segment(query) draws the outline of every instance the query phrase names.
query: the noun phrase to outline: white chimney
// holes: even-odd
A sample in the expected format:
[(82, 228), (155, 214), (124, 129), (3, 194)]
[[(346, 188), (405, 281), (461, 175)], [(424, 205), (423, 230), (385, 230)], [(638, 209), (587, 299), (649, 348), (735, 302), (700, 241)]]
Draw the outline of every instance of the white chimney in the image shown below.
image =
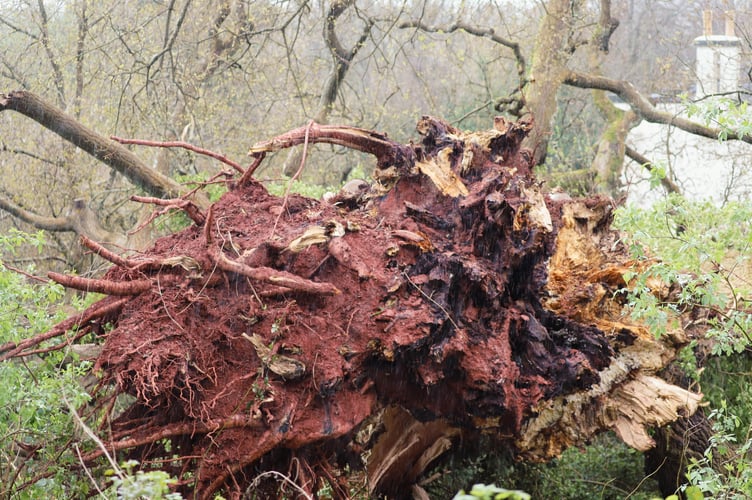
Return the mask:
[(719, 93), (732, 92), (738, 89), (740, 65), (741, 40), (734, 35), (734, 11), (726, 11), (725, 16), (725, 35), (713, 35), (712, 24), (712, 12), (707, 10), (703, 12), (703, 35), (693, 40), (696, 47), (696, 73), (698, 79), (696, 93), (697, 98)]

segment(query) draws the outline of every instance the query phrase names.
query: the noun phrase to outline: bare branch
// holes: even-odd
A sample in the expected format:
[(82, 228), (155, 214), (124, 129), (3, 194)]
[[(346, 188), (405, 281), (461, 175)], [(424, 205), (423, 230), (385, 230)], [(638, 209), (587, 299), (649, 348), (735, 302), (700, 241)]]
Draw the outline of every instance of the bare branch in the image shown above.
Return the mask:
[[(671, 113), (659, 110), (629, 82), (611, 79), (606, 77), (587, 74), (571, 71), (567, 71), (564, 77), (563, 83), (577, 88), (606, 90), (616, 94), (629, 103), (633, 110), (644, 119), (649, 122), (670, 125), (695, 135), (717, 140), (721, 132), (719, 128), (709, 127)], [(752, 144), (752, 136), (730, 131), (726, 136), (728, 140), (737, 140)]]
[(49, 39), (48, 18), (43, 0), (38, 0), (38, 7), (41, 19), (41, 27), (40, 25), (41, 35), (40, 40), (53, 71), (54, 77), (54, 81), (58, 94), (58, 100), (61, 107), (65, 105), (66, 101), (65, 92), (64, 79), (62, 71), (51, 48), (51, 43)]
[[(640, 153), (628, 146), (625, 146), (625, 155), (639, 164), (648, 171), (652, 171), (655, 167), (654, 163), (646, 157)], [(661, 178), (661, 184), (667, 193), (682, 194), (678, 185), (671, 179), (667, 177)]]
[(53, 217), (48, 217), (42, 216), (24, 208), (15, 203), (4, 195), (0, 193), (0, 209), (4, 210), (25, 222), (30, 224), (39, 229), (50, 231), (74, 231), (72, 221), (67, 218)]
[(516, 62), (519, 81), (519, 88), (523, 88), (527, 82), (526, 75), (526, 60), (518, 43), (505, 38), (498, 35), (493, 28), (484, 29), (476, 26), (472, 26), (462, 21), (457, 22), (447, 26), (431, 26), (426, 24), (419, 20), (413, 20), (398, 24), (398, 27), (403, 29), (410, 28), (418, 29), (422, 31), (434, 33), (452, 33), (456, 31), (462, 31), (475, 36), (489, 39), (496, 43), (511, 49), (514, 54)]

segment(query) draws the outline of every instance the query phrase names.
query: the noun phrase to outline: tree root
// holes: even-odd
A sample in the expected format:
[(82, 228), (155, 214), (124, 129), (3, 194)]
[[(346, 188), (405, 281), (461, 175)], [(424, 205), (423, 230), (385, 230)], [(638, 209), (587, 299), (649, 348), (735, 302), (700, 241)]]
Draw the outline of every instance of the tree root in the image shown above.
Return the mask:
[(147, 280), (137, 280), (121, 282), (117, 282), (109, 280), (93, 279), (85, 278), (77, 276), (66, 275), (54, 272), (49, 272), (47, 276), (52, 280), (66, 287), (88, 292), (94, 292), (117, 296), (138, 295), (151, 289), (151, 281)]
[(288, 272), (282, 271), (267, 267), (251, 267), (228, 258), (218, 248), (214, 248), (208, 252), (210, 256), (220, 269), (242, 275), (254, 280), (265, 282), (273, 285), (285, 287), (290, 290), (305, 293), (325, 295), (335, 295), (341, 293), (338, 289), (329, 283), (320, 283), (309, 280)]
[(413, 149), (388, 139), (386, 135), (370, 130), (355, 127), (345, 126), (324, 125), (313, 122), (305, 126), (300, 127), (278, 136), (270, 140), (257, 143), (249, 150), (249, 154), (257, 157), (261, 154), (288, 148), (308, 142), (313, 143), (326, 143), (339, 145), (377, 156), (377, 167), (384, 168), (395, 166), (401, 170), (410, 170), (415, 162), (415, 153)]
[(139, 230), (158, 217), (166, 213), (171, 209), (182, 209), (196, 225), (201, 226), (207, 218), (192, 201), (180, 198), (172, 199), (165, 199), (150, 197), (139, 196), (133, 195), (130, 199), (137, 202), (144, 203), (150, 203), (156, 205), (164, 206), (165, 208), (154, 213), (138, 228), (134, 232)]

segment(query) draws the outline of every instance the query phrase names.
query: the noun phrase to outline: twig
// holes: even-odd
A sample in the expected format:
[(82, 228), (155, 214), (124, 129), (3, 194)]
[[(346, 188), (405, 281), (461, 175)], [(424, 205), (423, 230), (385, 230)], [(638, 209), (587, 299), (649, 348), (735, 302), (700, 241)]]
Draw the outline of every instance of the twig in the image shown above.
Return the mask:
[(242, 174), (246, 171), (237, 163), (227, 158), (225, 155), (202, 148), (183, 141), (156, 141), (136, 139), (127, 139), (114, 136), (110, 136), (110, 139), (122, 144), (135, 145), (140, 145), (152, 147), (158, 147), (173, 148), (177, 147), (186, 149), (202, 155), (211, 157), (233, 168)]
[[(85, 424), (76, 410), (63, 393), (62, 398), (74, 419), (88, 437), (94, 441), (108, 461), (120, 479), (124, 479), (125, 475), (117, 463), (107, 449), (107, 448), (100, 438), (94, 433), (90, 427)], [(83, 458), (79, 453), (79, 460), (83, 460)], [(83, 465), (85, 462), (81, 461)]]
[(285, 210), (292, 184), (301, 174), (306, 161), (311, 127), (316, 123), (311, 119), (306, 126), (303, 145), (303, 150), (299, 167), (295, 173), (290, 179), (287, 184), (280, 211), (276, 218), (272, 229), (272, 233), (269, 239), (273, 239), (274, 234), (278, 225), (278, 223)]
[(25, 276), (30, 279), (38, 281), (44, 283), (49, 283), (49, 280), (44, 278), (33, 275), (20, 269), (10, 265), (4, 262), (0, 262), (5, 268), (9, 270)]

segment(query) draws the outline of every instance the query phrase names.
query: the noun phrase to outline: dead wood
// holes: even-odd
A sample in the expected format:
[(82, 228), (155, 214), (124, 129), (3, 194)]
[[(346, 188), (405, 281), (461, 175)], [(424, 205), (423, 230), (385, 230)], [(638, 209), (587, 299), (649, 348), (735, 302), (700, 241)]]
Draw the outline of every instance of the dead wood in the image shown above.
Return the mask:
[[(659, 377), (687, 336), (680, 328), (658, 341), (646, 327), (625, 317), (621, 291), (630, 262), (617, 234), (609, 228), (614, 206), (608, 198), (576, 199), (546, 196), (531, 174), (533, 154), (519, 147), (531, 124), (498, 119), (491, 131), (463, 132), (434, 117), (419, 121), (420, 144), (401, 145), (376, 132), (349, 127), (311, 124), (252, 147), (256, 162), (195, 226), (161, 239), (144, 256), (117, 259), (87, 242), (87, 246), (116, 264), (103, 279), (103, 292), (134, 292), (121, 300), (96, 365), (105, 382), (136, 399), (122, 414), (105, 414), (103, 424), (110, 429), (109, 447), (147, 464), (161, 459), (170, 474), (193, 473), (180, 488), (206, 499), (220, 490), (236, 498), (252, 485), (260, 470), (298, 471), (299, 487), (314, 493), (321, 478), (335, 485), (338, 466), (367, 467), (371, 493), (401, 494), (410, 490), (435, 460), (466, 436), (484, 434), (522, 459), (549, 460), (569, 446), (585, 444), (596, 433), (611, 429), (634, 448), (645, 449), (653, 445), (647, 430), (695, 412), (700, 397)], [(334, 196), (331, 203), (297, 196), (275, 197), (249, 175), (266, 153), (308, 142), (336, 143), (376, 155), (378, 183), (348, 201)], [(84, 315), (94, 324), (114, 298), (109, 297)], [(4, 346), (5, 355), (22, 355), (32, 344)], [(160, 442), (170, 438), (169, 454)]]

